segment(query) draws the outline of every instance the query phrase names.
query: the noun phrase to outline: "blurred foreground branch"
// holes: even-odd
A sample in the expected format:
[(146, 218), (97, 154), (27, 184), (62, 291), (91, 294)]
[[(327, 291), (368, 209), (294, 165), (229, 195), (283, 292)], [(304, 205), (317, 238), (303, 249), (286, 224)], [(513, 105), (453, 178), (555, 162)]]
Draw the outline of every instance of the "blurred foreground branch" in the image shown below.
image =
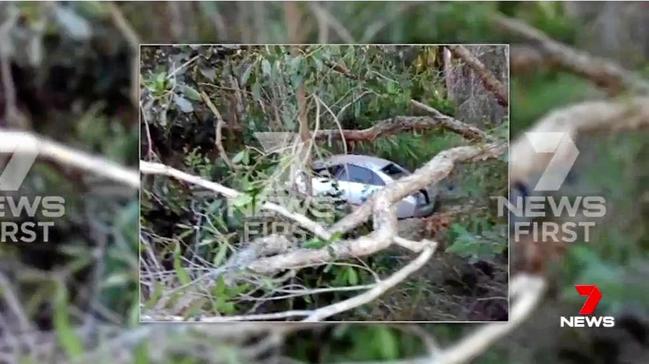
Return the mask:
[(533, 43), (543, 55), (547, 58), (549, 63), (572, 72), (585, 78), (608, 91), (610, 95), (616, 95), (625, 91), (645, 93), (649, 92), (649, 82), (634, 72), (626, 70), (619, 65), (611, 61), (597, 57), (554, 40), (539, 30), (519, 20), (500, 15), (494, 15), (493, 19), (496, 25), (507, 31), (519, 36)]
[(61, 164), (93, 173), (100, 176), (126, 185), (133, 188), (139, 188), (140, 183), (139, 179), (139, 175), (137, 171), (127, 168), (101, 157), (91, 155), (85, 152), (77, 150), (51, 140), (25, 132), (12, 131), (0, 129), (0, 153), (34, 154), (49, 159)]
[[(589, 101), (555, 110), (537, 122), (528, 132), (565, 132), (574, 140), (582, 133), (605, 131), (615, 132), (627, 130), (633, 130), (649, 127), (649, 97), (635, 97), (617, 100), (601, 101)], [(553, 155), (546, 153), (534, 153), (528, 139), (523, 136), (512, 143), (511, 148), (512, 163), (510, 169), (511, 181), (525, 182), (537, 172), (541, 171), (546, 166), (549, 159)], [(559, 156), (562, 154), (558, 153), (553, 156)]]

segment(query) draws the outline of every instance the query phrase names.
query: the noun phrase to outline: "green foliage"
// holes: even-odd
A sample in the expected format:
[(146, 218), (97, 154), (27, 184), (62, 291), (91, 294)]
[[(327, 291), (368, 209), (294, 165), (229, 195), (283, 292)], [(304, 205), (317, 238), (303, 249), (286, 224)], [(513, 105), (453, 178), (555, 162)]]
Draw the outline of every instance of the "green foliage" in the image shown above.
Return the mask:
[(463, 226), (459, 224), (453, 224), (450, 229), (450, 238), (451, 244), (446, 250), (446, 252), (453, 253), (465, 257), (469, 257), (471, 261), (475, 261), (479, 259), (491, 259), (497, 255), (502, 253), (507, 247), (507, 242), (506, 225), (500, 227), (499, 232), (494, 230), (490, 227), (483, 225), (487, 222), (479, 221), (472, 227), (481, 230), (481, 234), (477, 235), (473, 234)]
[(171, 81), (167, 78), (167, 74), (164, 72), (158, 72), (160, 73), (151, 74), (144, 82), (145, 87), (150, 91), (154, 97), (159, 98), (164, 96), (171, 91), (173, 85)]
[(511, 103), (511, 118), (512, 138), (516, 137), (524, 130), (530, 127), (533, 123), (553, 109), (582, 101), (592, 96), (594, 91), (591, 85), (586, 81), (574, 75), (562, 73), (551, 73), (543, 72), (521, 77), (513, 77), (511, 88), (512, 98), (517, 101)]
[[(422, 343), (402, 331), (385, 326), (377, 325), (365, 326), (339, 325), (333, 329), (326, 344), (314, 342), (307, 337), (296, 345), (296, 351), (304, 350), (314, 345), (319, 345), (320, 358), (322, 362), (332, 363), (352, 361), (393, 361), (399, 358), (417, 355), (422, 349)], [(297, 356), (298, 359), (305, 360), (306, 353)]]
[(70, 317), (70, 313), (68, 307), (68, 299), (67, 288), (59, 284), (57, 285), (54, 309), (54, 327), (56, 331), (58, 341), (65, 351), (69, 359), (75, 359), (84, 353), (84, 345), (80, 338), (75, 331)]

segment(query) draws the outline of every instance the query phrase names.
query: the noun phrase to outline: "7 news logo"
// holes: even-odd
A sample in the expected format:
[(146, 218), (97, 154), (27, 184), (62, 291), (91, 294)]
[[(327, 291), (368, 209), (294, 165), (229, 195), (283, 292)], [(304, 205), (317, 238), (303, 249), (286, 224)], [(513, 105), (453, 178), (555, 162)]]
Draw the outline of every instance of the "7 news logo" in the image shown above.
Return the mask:
[(594, 316), (596, 308), (602, 297), (602, 294), (599, 288), (594, 284), (582, 284), (574, 286), (581, 297), (586, 295), (586, 299), (583, 305), (579, 311), (579, 316), (571, 316), (569, 317), (561, 316), (560, 327), (603, 327), (610, 328), (615, 326), (615, 319), (611, 316)]

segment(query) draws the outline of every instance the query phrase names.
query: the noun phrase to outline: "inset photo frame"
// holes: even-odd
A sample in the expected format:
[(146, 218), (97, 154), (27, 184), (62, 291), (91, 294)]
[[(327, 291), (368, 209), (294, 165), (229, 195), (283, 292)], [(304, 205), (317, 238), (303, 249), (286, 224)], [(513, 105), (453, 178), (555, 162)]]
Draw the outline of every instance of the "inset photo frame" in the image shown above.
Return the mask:
[(497, 208), (494, 198), (508, 199), (509, 97), (509, 49), (507, 44), (353, 45), (283, 45), (153, 44), (140, 46), (140, 168), (142, 179), (140, 195), (140, 317), (142, 322), (325, 321), (366, 322), (473, 322), (509, 320), (509, 244), (508, 216)]

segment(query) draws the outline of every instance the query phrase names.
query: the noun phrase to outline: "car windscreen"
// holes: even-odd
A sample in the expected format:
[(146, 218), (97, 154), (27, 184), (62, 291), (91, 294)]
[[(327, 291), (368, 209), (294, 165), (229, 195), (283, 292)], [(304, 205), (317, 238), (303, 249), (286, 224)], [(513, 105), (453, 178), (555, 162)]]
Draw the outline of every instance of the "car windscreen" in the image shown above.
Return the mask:
[(409, 174), (407, 171), (400, 167), (396, 165), (391, 163), (382, 168), (381, 171), (388, 175), (394, 179), (398, 179)]

